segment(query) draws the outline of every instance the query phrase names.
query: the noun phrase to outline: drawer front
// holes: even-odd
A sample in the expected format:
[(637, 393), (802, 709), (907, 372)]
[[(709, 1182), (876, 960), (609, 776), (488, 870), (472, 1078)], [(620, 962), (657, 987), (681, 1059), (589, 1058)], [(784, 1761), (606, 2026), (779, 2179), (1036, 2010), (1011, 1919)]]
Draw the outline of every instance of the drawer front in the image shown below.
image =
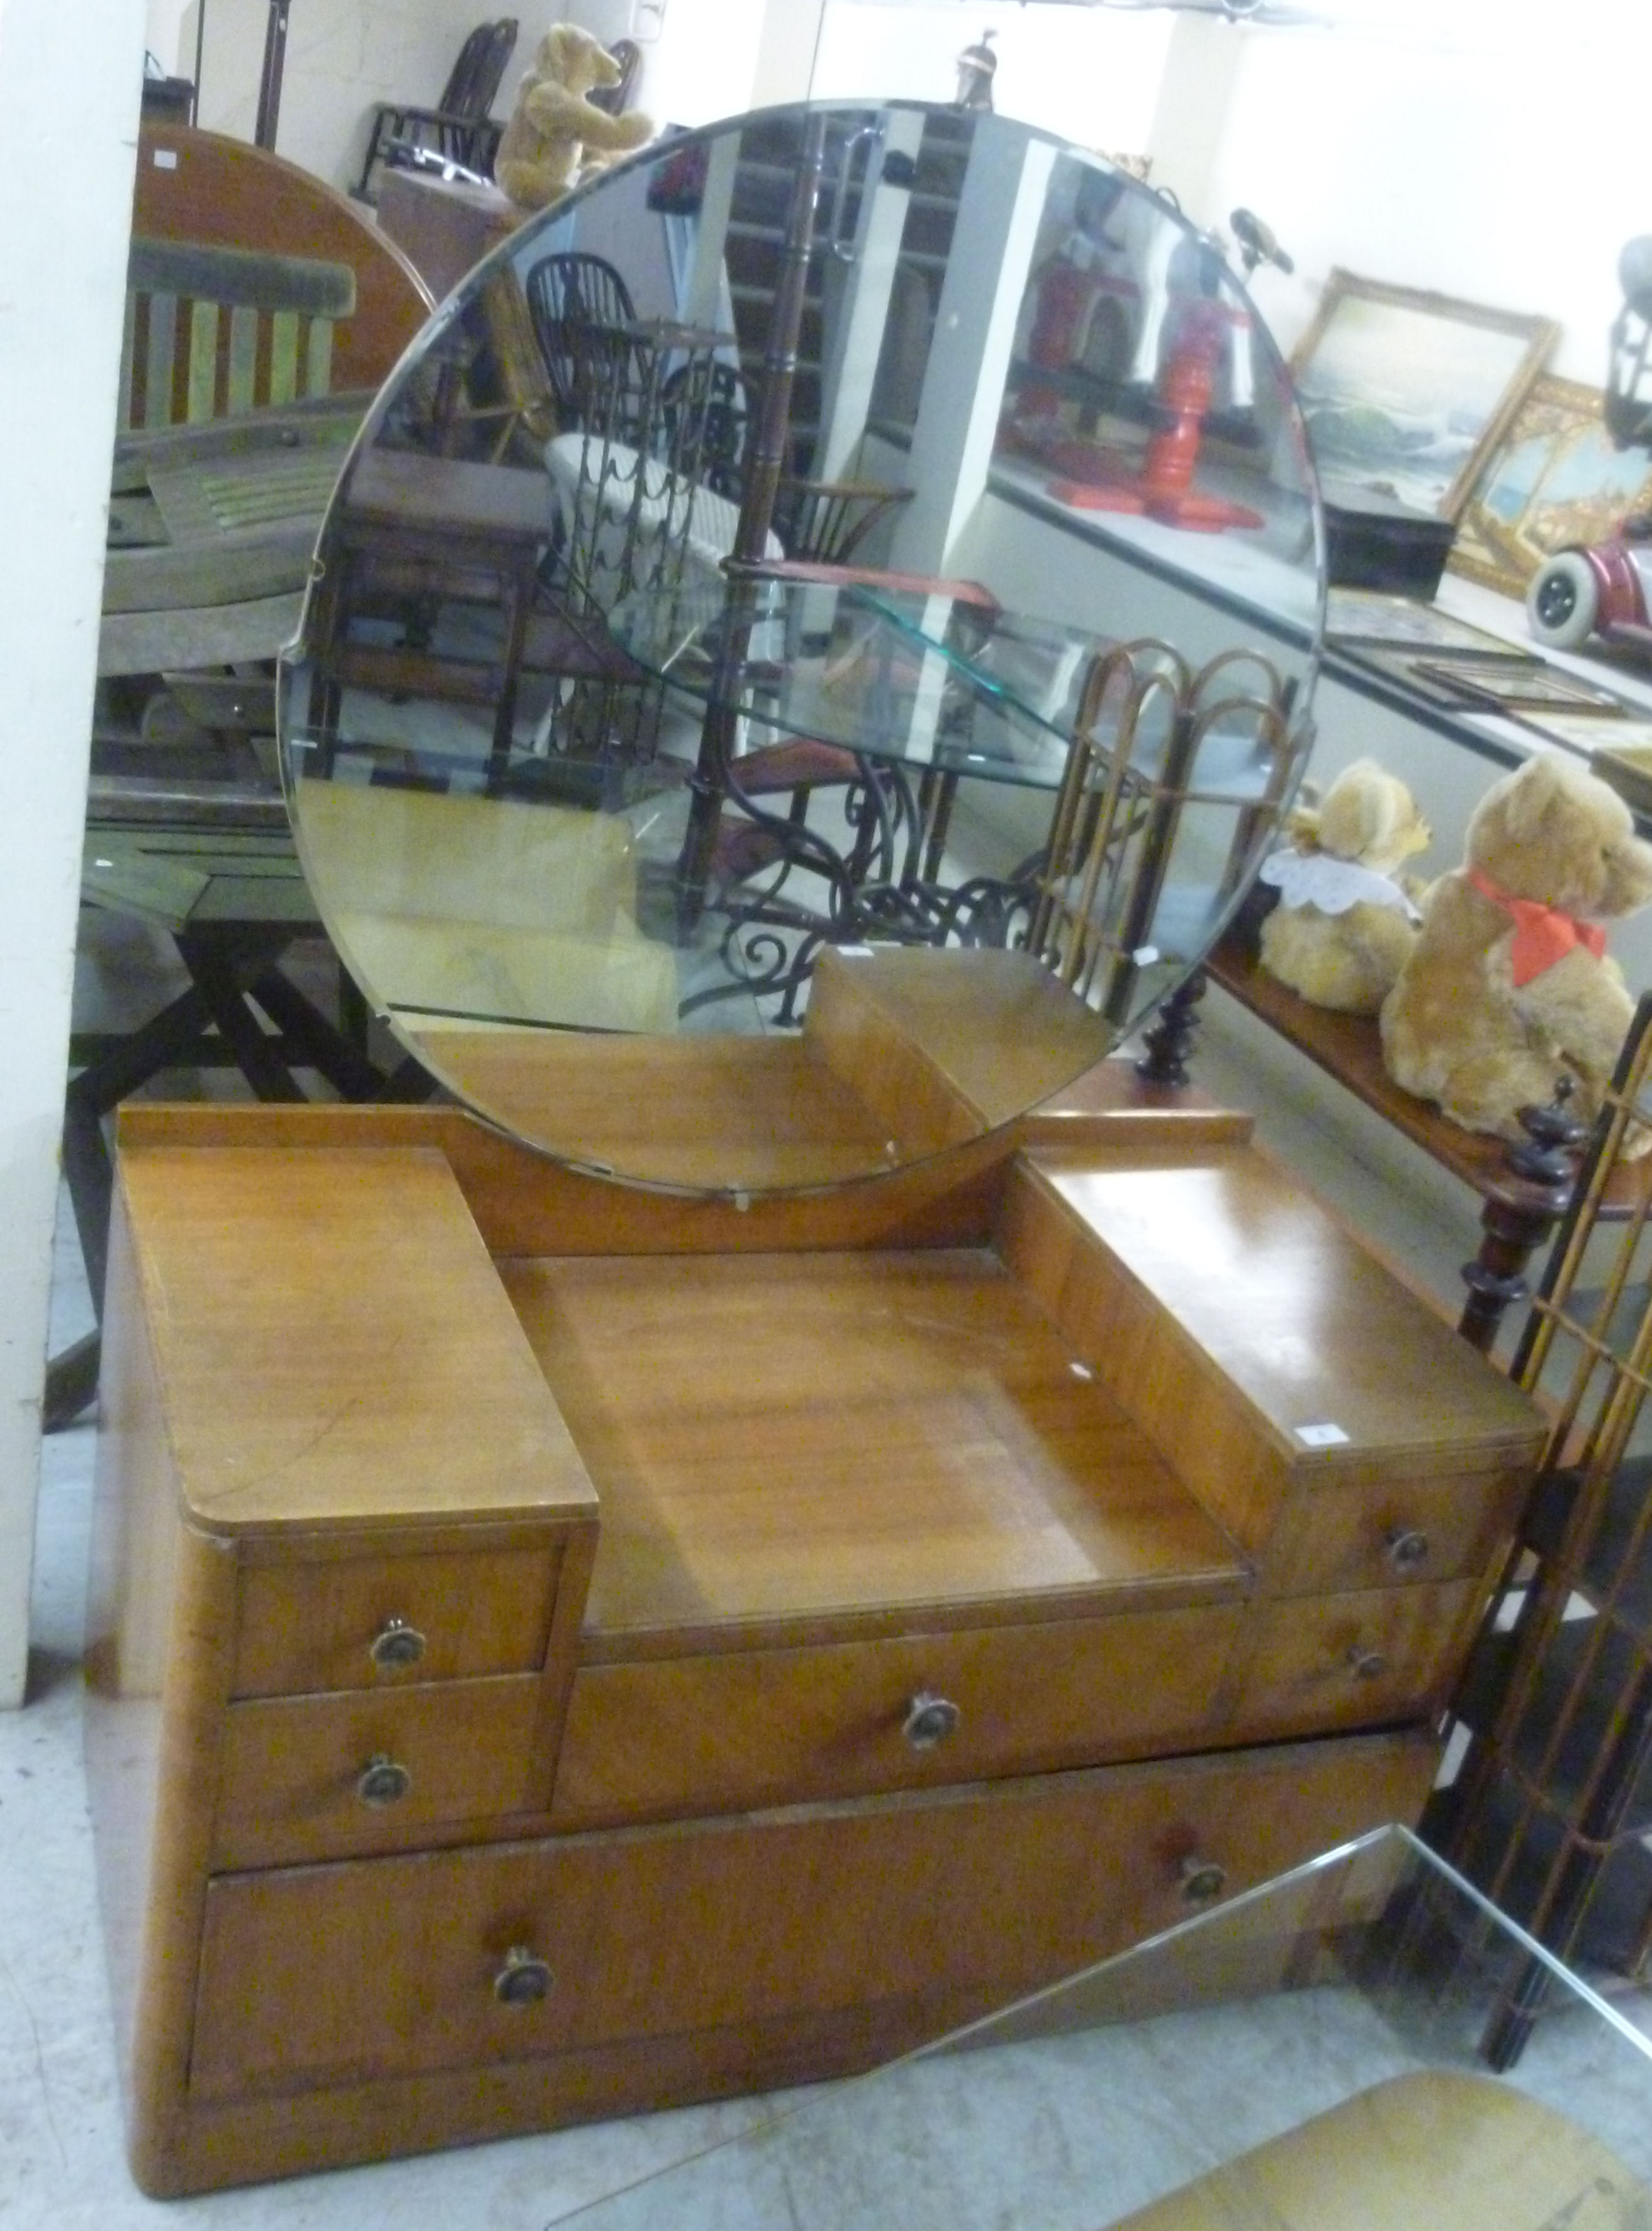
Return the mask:
[[(560, 1559), (560, 1543), (550, 1541), (515, 1549), (250, 1566), (243, 1572), (233, 1695), (245, 1697), (363, 1689), (536, 1670), (546, 1654)], [(419, 1639), (389, 1636), (397, 1622)]]
[(1252, 1740), (1419, 1717), (1444, 1704), (1485, 1593), (1478, 1581), (1440, 1586), (1379, 1590), (1257, 1604), (1251, 1611), (1231, 1729), (1235, 1739)]
[(1523, 1467), (1508, 1467), (1458, 1476), (1396, 1479), (1390, 1483), (1324, 1481), (1301, 1489), (1287, 1499), (1260, 1564), (1260, 1583), (1269, 1594), (1313, 1594), (1445, 1581), (1486, 1573), (1500, 1542), (1512, 1529), (1531, 1477)]
[(528, 1674), (367, 1694), (350, 1691), (331, 1696), (251, 1700), (232, 1705), (228, 1711), (214, 1833), (213, 1864), (221, 1869), (404, 1846), (411, 1831), (543, 1808), (549, 1782), (549, 1750), (539, 1741), (545, 1695), (539, 1678)]
[(590, 1665), (577, 1672), (557, 1770), (552, 1818), (568, 1828), (956, 1782), (1138, 1756), (1144, 1745), (1196, 1747), (1206, 1739), (1241, 1625), (1240, 1607), (1217, 1606), (813, 1647)]
[(1437, 1762), (1437, 1746), (1416, 1736), (1361, 1738), (1085, 1773), (767, 1816), (214, 1879), (208, 1891), (191, 2076), (192, 2096), (204, 2101), (489, 2064), (955, 1989), (1002, 2003), (1187, 1916), (1189, 1888), (1237, 1892), (1380, 1822), (1416, 1818)]

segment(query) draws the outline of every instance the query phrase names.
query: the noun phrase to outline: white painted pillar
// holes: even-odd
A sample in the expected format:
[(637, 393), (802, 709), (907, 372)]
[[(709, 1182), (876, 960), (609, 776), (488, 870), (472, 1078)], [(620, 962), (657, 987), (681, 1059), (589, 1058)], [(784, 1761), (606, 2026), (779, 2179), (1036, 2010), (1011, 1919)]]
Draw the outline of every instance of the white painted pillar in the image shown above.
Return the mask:
[(92, 702), (146, 11), (145, 0), (0, 0), (0, 1705), (21, 1702), (24, 1677), (53, 1221), (69, 1019)]

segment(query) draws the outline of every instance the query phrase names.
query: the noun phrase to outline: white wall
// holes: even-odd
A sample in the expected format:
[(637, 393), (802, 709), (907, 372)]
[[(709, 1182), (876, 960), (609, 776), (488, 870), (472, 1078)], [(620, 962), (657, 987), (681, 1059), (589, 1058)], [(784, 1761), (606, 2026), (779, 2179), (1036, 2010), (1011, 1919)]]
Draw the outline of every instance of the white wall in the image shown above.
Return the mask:
[(1325, 32), (1248, 29), (1207, 217), (1242, 203), (1263, 216), (1297, 261), (1295, 281), (1263, 271), (1254, 291), (1266, 316), (1286, 346), (1306, 322), (1331, 267), (1510, 309), (1548, 313), (1565, 327), (1552, 369), (1598, 385), (1604, 376), (1606, 328), (1616, 307), (1616, 255), (1625, 237), (1652, 230), (1652, 148), (1645, 100), (1652, 68), (1652, 10), (1646, 0), (1502, 0), (1489, 34), (1481, 0), (1435, 0), (1432, 18), (1421, 23), (1396, 0), (1393, 23)]
[(0, 1298), (0, 1704), (20, 1702), (24, 1678), (51, 1245), (66, 1062), (94, 678), (145, 19), (143, 0), (100, 0), (96, 37), (64, 0), (0, 0), (0, 55), (8, 95), (0, 124), (0, 392), (6, 399), (0, 462), (0, 1231), (5, 1237)]
[[(295, 0), (290, 10), (276, 152), (339, 187), (347, 189), (359, 178), (373, 107), (382, 100), (434, 106), (467, 35), (485, 13), (474, 0)], [(244, 140), (253, 138), (269, 9), (268, 0), (207, 0), (198, 122)], [(494, 112), (507, 116), (517, 82), (545, 29), (568, 11), (554, 0), (513, 0), (498, 13), (515, 12), (522, 28)], [(181, 23), (183, 74), (193, 74), (195, 10), (191, 4)]]
[(1057, 5), (958, 7), (956, 1), (887, 6), (876, 0), (826, 0), (813, 86), (816, 98), (904, 97), (950, 102), (957, 92), (956, 55), (991, 28), (999, 61), (993, 85), (995, 112), (1042, 126), (1088, 147), (1115, 153), (1140, 153), (1146, 147), (1176, 18), (1165, 10), (1136, 13)]

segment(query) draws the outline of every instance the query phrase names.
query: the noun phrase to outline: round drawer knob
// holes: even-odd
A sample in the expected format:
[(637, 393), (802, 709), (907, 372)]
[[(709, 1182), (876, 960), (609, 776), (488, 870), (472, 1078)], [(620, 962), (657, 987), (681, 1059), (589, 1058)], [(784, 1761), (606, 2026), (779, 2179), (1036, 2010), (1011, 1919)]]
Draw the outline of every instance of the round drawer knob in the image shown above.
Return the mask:
[(1428, 1536), (1418, 1529), (1396, 1525), (1388, 1531), (1385, 1546), (1387, 1560), (1391, 1568), (1397, 1572), (1406, 1574), (1416, 1572), (1426, 1563), (1429, 1555), (1430, 1546)]
[(1218, 1864), (1191, 1853), (1182, 1859), (1179, 1868), (1182, 1898), (1189, 1906), (1202, 1906), (1214, 1902), (1222, 1895), (1227, 1885), (1226, 1870)]
[(357, 1794), (362, 1802), (373, 1807), (385, 1807), (398, 1802), (408, 1794), (411, 1781), (411, 1772), (406, 1767), (383, 1753), (373, 1756), (361, 1773), (357, 1782)]
[(425, 1635), (398, 1616), (388, 1619), (368, 1648), (373, 1664), (380, 1670), (398, 1670), (418, 1664), (424, 1657), (426, 1646)]
[(911, 1698), (904, 1724), (904, 1737), (911, 1747), (919, 1751), (932, 1749), (955, 1735), (962, 1717), (958, 1706), (943, 1697), (922, 1690)]
[(1347, 1664), (1356, 1678), (1362, 1681), (1373, 1681), (1381, 1678), (1387, 1671), (1387, 1659), (1381, 1652), (1356, 1644), (1347, 1652)]
[(503, 1966), (493, 1980), (493, 1995), (501, 2004), (514, 2008), (524, 2008), (542, 2002), (548, 1995), (553, 1979), (549, 1965), (532, 1954), (525, 1946), (511, 1946), (506, 1956)]

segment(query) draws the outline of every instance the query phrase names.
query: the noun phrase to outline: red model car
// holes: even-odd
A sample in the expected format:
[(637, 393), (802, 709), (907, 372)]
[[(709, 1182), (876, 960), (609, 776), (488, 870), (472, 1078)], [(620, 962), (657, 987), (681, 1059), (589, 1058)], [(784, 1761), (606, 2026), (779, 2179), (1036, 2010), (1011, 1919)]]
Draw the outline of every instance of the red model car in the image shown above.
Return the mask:
[(1565, 548), (1549, 559), (1533, 577), (1527, 591), (1526, 612), (1529, 632), (1540, 644), (1564, 649), (1577, 648), (1595, 634), (1608, 641), (1627, 643), (1652, 656), (1652, 514), (1636, 514), (1624, 519), (1616, 535), (1603, 543)]

